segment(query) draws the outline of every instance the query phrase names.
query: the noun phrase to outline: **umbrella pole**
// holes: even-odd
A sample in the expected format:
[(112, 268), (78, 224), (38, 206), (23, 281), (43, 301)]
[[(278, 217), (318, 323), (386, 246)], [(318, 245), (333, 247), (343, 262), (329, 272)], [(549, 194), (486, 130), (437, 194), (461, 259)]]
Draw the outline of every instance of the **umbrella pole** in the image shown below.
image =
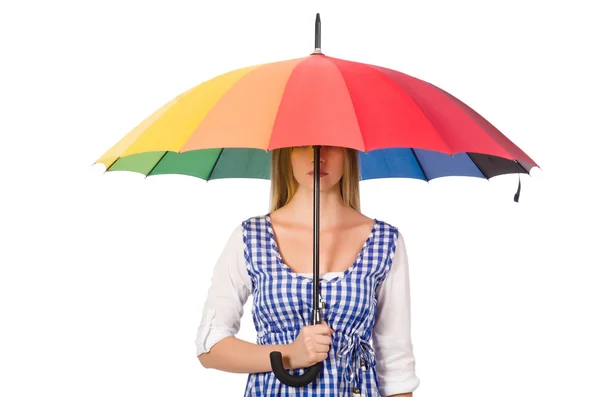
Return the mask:
[(319, 264), (320, 242), (320, 146), (314, 146), (314, 176), (313, 209), (313, 297), (312, 320), (312, 326), (321, 323), (322, 319), (320, 296), (319, 286), (320, 288), (320, 262)]
[[(320, 296), (320, 290), (319, 249), (320, 225), (319, 221), (320, 215), (320, 146), (314, 146), (314, 174), (313, 211), (313, 303), (311, 319), (312, 326), (322, 322), (322, 318)], [(322, 361), (315, 364), (309, 368), (301, 375), (295, 376), (286, 371), (283, 365), (283, 358), (281, 352), (273, 351), (270, 355), (271, 366), (274, 374), (281, 383), (294, 387), (303, 387), (315, 380), (319, 374), (322, 368)]]

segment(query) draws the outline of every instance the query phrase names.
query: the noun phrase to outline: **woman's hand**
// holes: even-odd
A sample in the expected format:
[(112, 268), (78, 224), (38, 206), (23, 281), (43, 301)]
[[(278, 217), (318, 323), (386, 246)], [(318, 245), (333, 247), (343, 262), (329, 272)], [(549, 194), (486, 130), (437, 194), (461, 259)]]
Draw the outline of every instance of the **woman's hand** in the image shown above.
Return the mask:
[(303, 327), (293, 343), (288, 345), (289, 361), (290, 369), (306, 368), (318, 363), (326, 359), (332, 342), (330, 335), (334, 332), (327, 324), (323, 324), (311, 325)]

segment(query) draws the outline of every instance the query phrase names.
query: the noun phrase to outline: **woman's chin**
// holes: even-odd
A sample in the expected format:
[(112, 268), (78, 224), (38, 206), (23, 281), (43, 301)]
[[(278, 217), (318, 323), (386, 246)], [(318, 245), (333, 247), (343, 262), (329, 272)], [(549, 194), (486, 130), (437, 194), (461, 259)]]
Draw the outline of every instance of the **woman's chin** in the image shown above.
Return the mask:
[[(327, 180), (327, 178), (321, 178), (320, 183), (319, 190), (322, 192), (333, 190), (337, 184)], [(314, 184), (311, 177), (311, 180), (307, 182), (301, 184), (302, 188), (312, 191), (314, 190)]]

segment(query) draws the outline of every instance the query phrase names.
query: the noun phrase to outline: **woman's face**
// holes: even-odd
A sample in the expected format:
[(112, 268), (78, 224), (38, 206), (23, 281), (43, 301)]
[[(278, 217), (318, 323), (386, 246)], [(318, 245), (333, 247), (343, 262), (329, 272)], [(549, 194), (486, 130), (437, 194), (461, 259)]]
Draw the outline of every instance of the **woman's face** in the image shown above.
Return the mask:
[[(320, 186), (320, 190), (324, 191), (330, 189), (338, 184), (342, 178), (344, 166), (344, 151), (342, 147), (322, 146), (320, 150), (320, 169), (321, 173)], [(293, 175), (300, 185), (308, 189), (313, 189), (314, 151), (312, 146), (304, 146), (302, 147), (293, 147), (291, 154), (291, 163), (293, 171)]]

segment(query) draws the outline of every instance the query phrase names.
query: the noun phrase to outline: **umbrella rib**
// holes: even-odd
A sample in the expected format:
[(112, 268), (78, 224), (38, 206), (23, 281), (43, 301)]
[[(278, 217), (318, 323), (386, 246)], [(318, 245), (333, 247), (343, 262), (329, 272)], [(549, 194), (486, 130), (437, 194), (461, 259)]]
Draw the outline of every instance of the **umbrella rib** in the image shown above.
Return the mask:
[(490, 181), (490, 179), (483, 171), (473, 159), (470, 153), (466, 153), (466, 154), (472, 162), (477, 168), (487, 181)]
[(113, 165), (122, 157), (118, 156), (105, 170), (104, 173), (108, 172)]
[(367, 153), (367, 150), (365, 141), (356, 112), (356, 107), (349, 89), (344, 75), (338, 65), (331, 58), (327, 58), (330, 63), (334, 65), (338, 72), (343, 82), (346, 89), (347, 94), (351, 104), (352, 104), (352, 110), (353, 110), (352, 114), (354, 115), (354, 119), (358, 128), (362, 142), (362, 151)]
[(450, 146), (443, 135), (440, 134), (424, 111), (421, 105), (413, 98), (411, 94), (411, 90), (397, 83), (389, 76), (383, 71), (378, 68), (379, 67), (374, 65), (364, 64), (378, 73), (394, 90), (398, 90), (404, 94), (419, 110), (420, 113), (423, 117), (428, 123), (439, 138), (445, 145), (447, 150), (446, 154), (452, 153), (453, 155), (454, 151)]
[[(479, 128), (485, 132), (484, 135), (492, 141), (508, 155), (509, 155), (511, 159), (516, 159), (516, 157), (520, 157), (519, 154), (515, 155), (515, 149), (527, 157), (530, 157), (525, 153), (513, 142), (488, 120), (473, 108), (449, 92), (429, 82), (427, 83), (440, 91), (440, 93), (448, 98), (452, 104), (454, 108), (466, 113), (469, 117)], [(492, 127), (499, 135), (489, 133), (487, 129), (480, 121), (482, 121)], [(508, 157), (497, 155), (494, 156), (508, 159)]]
[(424, 177), (426, 182), (429, 183), (430, 179), (427, 176), (423, 168), (421, 163), (416, 154), (415, 150), (412, 148), (410, 148), (411, 151)]
[(214, 170), (215, 169), (218, 162), (221, 156), (221, 155), (225, 149), (226, 148), (221, 148), (221, 149), (216, 160), (215, 161), (206, 180), (208, 182), (210, 179)]
[(526, 174), (530, 176), (531, 175), (529, 171), (524, 167), (523, 167), (519, 161), (519, 160), (514, 159), (516, 160), (513, 160), (523, 169)]
[(158, 161), (156, 162), (150, 170), (145, 176), (145, 178), (149, 176), (151, 173), (162, 160), (168, 152), (168, 151), (169, 150), (165, 151)]
[(271, 144), (273, 137), (273, 132), (279, 118), (281, 107), (282, 99), (285, 95), (288, 88), (288, 85), (295, 70), (303, 63), (310, 59), (310, 55), (305, 57), (296, 59), (294, 59), (298, 61), (292, 69), (289, 74), (286, 80), (280, 97), (277, 103), (276, 109), (274, 113), (273, 122), (270, 128), (271, 132), (268, 138), (267, 147), (265, 148), (261, 147), (256, 149), (263, 149), (267, 151), (271, 150)]

